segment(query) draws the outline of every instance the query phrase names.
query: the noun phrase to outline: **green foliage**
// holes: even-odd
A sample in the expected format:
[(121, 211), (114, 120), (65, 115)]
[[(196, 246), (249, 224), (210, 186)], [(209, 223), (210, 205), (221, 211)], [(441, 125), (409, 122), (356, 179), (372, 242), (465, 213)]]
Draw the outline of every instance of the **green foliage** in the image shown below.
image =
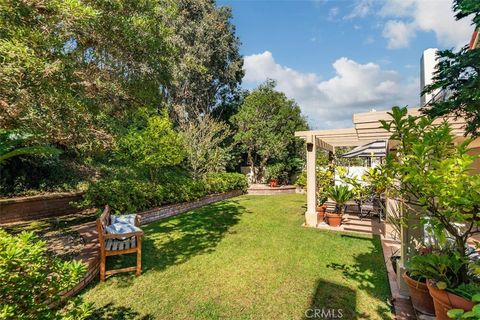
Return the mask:
[[(467, 45), (458, 51), (446, 50), (440, 51), (438, 54), (439, 63), (433, 79), (435, 81), (424, 89), (423, 93), (429, 93), (440, 89), (445, 91), (451, 93), (445, 101), (437, 101), (424, 108), (424, 112), (433, 117), (441, 116), (450, 114), (457, 116), (463, 117), (467, 120), (466, 132), (478, 136), (480, 133), (480, 115), (478, 111), (480, 107), (480, 48), (470, 49)], [(454, 7), (457, 20), (466, 17), (473, 17), (473, 21), (477, 28), (480, 28), (480, 2), (476, 0), (454, 0)]]
[(180, 134), (183, 139), (183, 146), (186, 156), (185, 158), (186, 166), (194, 178), (198, 179), (204, 177), (206, 174), (216, 172), (223, 172), (230, 158), (230, 153), (232, 145), (226, 145), (226, 140), (232, 134), (229, 127), (226, 123), (215, 120), (211, 115), (206, 115), (183, 124), (179, 127), (181, 128)]
[(144, 104), (159, 106), (162, 98), (160, 88), (169, 78), (173, 51), (165, 39), (169, 31), (165, 26), (165, 21), (170, 19), (170, 3), (151, 0), (143, 1), (66, 1), (54, 0), (46, 2), (6, 0), (1, 2), (0, 33), (0, 55), (2, 62), (0, 69), (0, 79), (1, 127), (26, 129), (41, 133), (45, 141), (60, 145), (65, 149), (83, 153), (89, 153), (110, 148), (113, 141), (112, 124), (124, 117), (127, 111)]
[(294, 184), (303, 188), (305, 188), (307, 184), (307, 177), (306, 170), (302, 170), (299, 174), (297, 178), (297, 179)]
[(317, 205), (320, 206), (324, 204), (328, 199), (329, 191), (332, 186), (334, 182), (334, 172), (331, 164), (324, 168), (317, 166), (316, 171), (316, 177), (317, 199)]
[(285, 164), (281, 162), (277, 162), (266, 166), (265, 173), (264, 177), (267, 183), (273, 179), (277, 179), (280, 183), (282, 183), (288, 182), (288, 172)]
[(247, 163), (253, 168), (259, 168), (254, 173), (254, 179), (257, 183), (269, 161), (274, 162), (282, 161), (299, 153), (300, 143), (294, 138), (294, 132), (298, 130), (303, 130), (307, 128), (306, 120), (302, 117), (299, 106), (292, 100), (287, 99), (284, 94), (275, 90), (275, 82), (270, 80), (260, 86), (249, 94), (245, 99), (238, 113), (232, 117), (232, 122), (236, 127), (237, 131), (233, 139), (240, 144), (247, 156)]
[(351, 199), (353, 195), (351, 191), (347, 186), (343, 185), (336, 185), (338, 186), (333, 186), (328, 189), (327, 192), (328, 197), (332, 198), (336, 203), (337, 210), (342, 210), (342, 208), (347, 201)]
[(466, 311), (462, 309), (452, 309), (447, 312), (448, 317), (454, 319), (480, 319), (480, 293), (474, 295), (471, 300), (474, 302), (474, 306), (471, 311)]
[(246, 191), (247, 187), (246, 176), (236, 173), (209, 173), (204, 179), (194, 180), (185, 173), (177, 170), (162, 171), (157, 182), (153, 182), (134, 176), (126, 177), (126, 176), (107, 178), (100, 181), (89, 186), (81, 205), (86, 206), (103, 206), (108, 203), (114, 211), (121, 214), (138, 212), (138, 211), (169, 204), (178, 203), (195, 200), (213, 193), (220, 193), (232, 190), (241, 190)]
[(215, 1), (193, 0), (174, 1), (176, 5), (174, 19), (169, 19), (165, 22), (173, 31), (167, 39), (175, 49), (175, 60), (172, 66), (172, 78), (167, 87), (167, 101), (175, 117), (180, 123), (187, 122), (201, 115), (208, 114), (218, 105), (222, 105), (236, 93), (244, 73), (243, 68), (243, 59), (239, 51), (240, 42), (235, 33), (235, 27), (231, 22), (232, 14), (230, 8), (223, 6), (217, 7)]
[(84, 265), (75, 261), (64, 261), (51, 257), (47, 252), (45, 242), (39, 241), (33, 233), (23, 232), (16, 236), (12, 236), (0, 229), (0, 319), (74, 319), (81, 319), (88, 314), (90, 308), (77, 302), (70, 305), (68, 309), (59, 311), (49, 309), (50, 304), (58, 304), (60, 300), (60, 292), (75, 286), (87, 269)]
[(161, 168), (169, 166), (175, 166), (181, 163), (185, 153), (182, 144), (181, 136), (173, 130), (172, 125), (168, 117), (164, 115), (151, 115), (145, 119), (146, 121), (145, 126), (140, 127), (134, 126), (130, 127), (126, 135), (120, 139), (117, 154), (118, 159), (125, 161), (129, 166), (140, 168), (145, 168), (149, 173), (152, 181), (156, 179), (158, 173)]
[[(7, 160), (11, 158), (16, 157), (23, 155), (33, 155), (37, 154), (44, 155), (59, 155), (61, 151), (53, 147), (46, 145), (35, 144), (34, 140), (36, 137), (32, 134), (30, 134), (16, 130), (10, 130), (0, 129), (0, 166), (4, 164)], [(33, 144), (34, 145), (28, 145), (26, 144)]]
[(451, 288), (456, 288), (461, 282), (459, 275), (461, 269), (467, 262), (467, 260), (459, 255), (455, 252), (449, 252), (448, 251), (441, 253), (430, 253), (422, 255), (413, 256), (407, 263), (407, 267), (409, 271), (409, 275), (413, 278), (422, 281), (429, 279), (436, 281), (437, 285), (440, 289)]
[[(478, 233), (480, 204), (480, 175), (471, 173), (471, 165), (476, 157), (469, 154), (468, 144), (469, 140), (457, 145), (447, 123), (435, 125), (432, 119), (425, 116), (419, 117), (407, 116), (407, 108), (394, 107), (390, 113), (392, 121), (382, 121), (382, 127), (392, 133), (391, 139), (399, 142), (396, 153), (388, 155), (379, 175), (380, 185), (387, 186), (387, 193), (392, 197), (398, 197), (402, 200), (407, 212), (415, 210), (420, 216), (422, 224), (426, 225), (429, 232), (434, 234), (441, 244), (445, 244), (445, 240), (449, 237), (453, 237), (457, 254), (464, 258), (467, 239), (473, 235)], [(460, 282), (468, 282), (467, 269), (465, 265), (459, 272)], [(464, 226), (458, 229), (458, 223)]]

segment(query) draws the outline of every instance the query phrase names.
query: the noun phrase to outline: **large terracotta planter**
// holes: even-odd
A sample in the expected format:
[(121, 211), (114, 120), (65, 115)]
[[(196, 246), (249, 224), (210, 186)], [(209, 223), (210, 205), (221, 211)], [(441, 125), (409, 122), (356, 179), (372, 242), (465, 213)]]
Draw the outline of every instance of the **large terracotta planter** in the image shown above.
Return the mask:
[(436, 320), (451, 320), (447, 315), (448, 310), (453, 309), (462, 309), (466, 311), (472, 310), (473, 306), (473, 302), (445, 290), (441, 290), (436, 287), (435, 283), (431, 280), (427, 280), (427, 286), (430, 294), (433, 299), (435, 310)]
[(343, 213), (326, 213), (328, 224), (333, 227), (337, 227), (341, 225)]
[(326, 211), (327, 207), (326, 205), (321, 205), (323, 206), (318, 206), (316, 207), (317, 217), (317, 223), (321, 223), (324, 222), (325, 216)]
[(417, 281), (409, 277), (407, 273), (405, 272), (402, 277), (407, 285), (410, 295), (413, 307), (418, 311), (424, 314), (429, 315), (435, 315), (434, 303), (427, 286), (425, 282)]

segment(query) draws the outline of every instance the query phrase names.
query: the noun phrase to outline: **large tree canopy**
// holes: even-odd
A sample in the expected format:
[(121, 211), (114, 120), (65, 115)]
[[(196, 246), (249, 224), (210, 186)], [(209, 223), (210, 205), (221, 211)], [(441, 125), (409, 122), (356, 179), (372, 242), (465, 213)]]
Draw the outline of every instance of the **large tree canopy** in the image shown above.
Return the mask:
[(165, 39), (168, 31), (163, 22), (170, 11), (164, 2), (152, 0), (136, 1), (81, 1), (77, 0), (23, 1), (6, 0), (1, 2), (0, 29), (0, 82), (1, 126), (39, 133), (49, 141), (69, 149), (86, 152), (107, 147), (112, 143), (112, 134), (107, 118), (121, 118), (129, 109), (141, 105), (159, 106), (162, 97), (160, 87), (170, 76), (170, 47)]
[[(466, 132), (476, 136), (480, 135), (480, 49), (472, 49), (466, 46), (456, 52), (449, 50), (443, 50), (438, 53), (439, 62), (438, 67), (434, 75), (434, 83), (426, 87), (424, 92), (433, 92), (439, 89), (448, 91), (450, 94), (445, 101), (438, 101), (433, 103), (424, 109), (424, 112), (429, 115), (435, 117), (446, 115), (452, 115), (465, 118), (467, 122)], [(473, 16), (473, 24), (480, 29), (480, 1), (476, 0), (455, 0), (454, 7), (457, 19)]]
[[(232, 122), (237, 126), (237, 131), (234, 137), (235, 141), (240, 143), (247, 155), (247, 161), (255, 174), (255, 179), (259, 179), (266, 165), (269, 160), (284, 160), (295, 147), (296, 141), (293, 133), (298, 130), (304, 130), (308, 127), (299, 107), (294, 101), (289, 99), (282, 93), (275, 90), (275, 82), (269, 80), (250, 93), (245, 99), (238, 113), (232, 117)], [(256, 166), (259, 170), (255, 170)]]
[(181, 0), (176, 2), (176, 18), (169, 21), (169, 26), (174, 30), (169, 39), (175, 48), (176, 61), (173, 66), (171, 83), (166, 87), (166, 95), (174, 116), (180, 121), (210, 112), (219, 104), (228, 99), (234, 94), (244, 74), (242, 69), (243, 59), (239, 53), (239, 40), (235, 34), (235, 27), (230, 23), (231, 15), (231, 9), (226, 7), (216, 7), (214, 0)]

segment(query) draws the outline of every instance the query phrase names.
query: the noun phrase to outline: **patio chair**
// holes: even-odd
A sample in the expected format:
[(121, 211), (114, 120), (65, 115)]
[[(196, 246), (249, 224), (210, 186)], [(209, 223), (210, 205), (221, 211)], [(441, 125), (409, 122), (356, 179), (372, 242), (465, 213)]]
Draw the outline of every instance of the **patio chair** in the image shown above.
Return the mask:
[[(113, 223), (110, 208), (107, 204), (102, 214), (96, 221), (96, 224), (98, 233), (100, 249), (100, 280), (103, 282), (106, 276), (124, 272), (131, 272), (135, 271), (138, 277), (141, 273), (141, 246), (142, 236), (144, 235), (143, 231), (139, 228), (139, 218), (137, 215), (133, 215), (124, 219), (121, 222)], [(106, 271), (106, 258), (109, 256), (122, 255), (132, 253), (137, 253), (136, 266)], [(134, 222), (132, 224), (128, 222)]]
[(375, 197), (368, 197), (370, 198), (360, 200), (360, 204), (359, 205), (360, 209), (359, 216), (362, 221), (364, 219), (362, 218), (370, 217), (370, 218), (374, 215), (378, 215), (379, 219), (379, 223), (380, 222), (382, 221), (383, 211), (383, 207), (379, 198)]

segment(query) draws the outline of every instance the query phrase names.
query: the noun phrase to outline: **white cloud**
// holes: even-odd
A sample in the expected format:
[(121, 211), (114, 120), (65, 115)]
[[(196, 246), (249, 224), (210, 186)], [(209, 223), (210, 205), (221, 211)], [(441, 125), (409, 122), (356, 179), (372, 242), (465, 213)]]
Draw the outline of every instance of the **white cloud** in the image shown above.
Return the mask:
[(355, 5), (351, 13), (345, 16), (344, 19), (362, 18), (369, 14), (371, 11), (373, 3), (373, 0), (357, 0)]
[(389, 18), (394, 18), (387, 21), (384, 27), (383, 35), (388, 41), (388, 48), (398, 48), (407, 47), (412, 39), (418, 31), (431, 32), (435, 33), (438, 43), (442, 46), (459, 48), (467, 43), (473, 30), (470, 19), (466, 18), (459, 21), (455, 20), (452, 7), (453, 3), (452, 0), (437, 0), (433, 1), (419, 0), (386, 0), (386, 2), (379, 12), (379, 15)]
[(339, 11), (339, 8), (337, 7), (333, 7), (329, 10), (328, 17), (329, 19), (333, 19), (334, 18), (338, 15)]
[(244, 82), (250, 85), (256, 85), (270, 78), (277, 81), (277, 89), (283, 92), (289, 97), (297, 101), (313, 128), (320, 128), (351, 127), (352, 116), (353, 112), (365, 112), (372, 108), (381, 109), (388, 109), (394, 105), (416, 105), (419, 98), (419, 79), (404, 79), (395, 71), (382, 69), (378, 64), (373, 63), (361, 64), (344, 57), (337, 60), (332, 64), (336, 74), (331, 78), (324, 80), (314, 73), (302, 73), (276, 63), (271, 52), (265, 51), (264, 53), (251, 55), (244, 58), (244, 67), (246, 72)]
[(405, 23), (401, 21), (395, 20), (388, 20), (385, 25), (382, 34), (387, 40), (388, 38), (388, 43), (387, 47), (391, 49), (403, 48), (408, 47), (410, 40), (414, 35), (411, 25)]

